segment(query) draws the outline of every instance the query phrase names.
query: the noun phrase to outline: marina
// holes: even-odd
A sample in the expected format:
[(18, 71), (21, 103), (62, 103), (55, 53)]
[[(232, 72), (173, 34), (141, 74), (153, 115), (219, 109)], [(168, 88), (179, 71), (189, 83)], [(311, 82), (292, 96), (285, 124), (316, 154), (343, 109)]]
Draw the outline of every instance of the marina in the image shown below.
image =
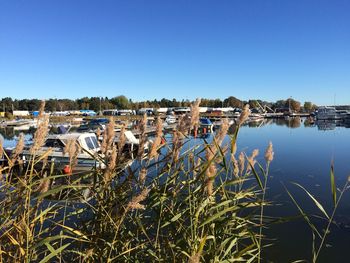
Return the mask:
[(140, 263), (144, 262), (225, 263), (233, 262), (262, 263), (348, 263), (348, 248), (350, 241), (350, 167), (349, 160), (350, 138), (350, 33), (350, 1), (339, 0), (327, 1), (260, 1), (204, 1), (200, 0), (182, 1), (143, 0), (139, 1), (90, 1), (4, 0), (0, 5), (0, 263), (15, 262), (73, 262)]
[[(301, 183), (319, 199), (324, 203), (328, 198), (328, 186), (325, 182), (332, 158), (336, 161), (337, 184), (341, 184), (345, 180), (350, 168), (347, 166), (346, 153), (349, 147), (349, 126), (339, 120), (332, 120), (309, 122), (307, 118), (291, 117), (287, 118), (264, 119), (257, 125), (250, 121), (246, 122), (239, 133), (238, 150), (243, 150), (248, 153), (256, 147), (263, 153), (265, 145), (269, 140), (273, 141), (277, 158), (272, 165), (270, 187), (268, 197), (282, 206), (268, 208), (267, 213), (271, 216), (294, 216), (298, 211), (290, 202), (281, 182), (292, 188), (288, 182), (292, 181)], [(267, 232), (270, 236), (278, 238), (278, 242), (264, 253), (269, 253), (269, 258), (274, 259), (278, 262), (295, 259), (301, 257), (306, 257), (308, 252), (308, 241), (299, 239), (300, 233), (308, 231), (300, 221), (292, 221), (283, 226), (283, 229), (290, 227), (294, 229), (293, 233), (283, 231), (279, 225), (271, 226)], [(98, 151), (96, 135), (92, 133), (71, 133), (60, 135), (49, 135), (44, 146), (41, 150), (51, 148), (52, 152), (49, 156), (49, 160), (56, 158), (57, 165), (61, 164), (63, 169), (69, 160), (62, 153), (64, 142), (73, 137), (78, 140), (79, 144), (91, 152)], [(339, 224), (339, 228), (335, 229), (333, 234), (337, 237), (332, 242), (332, 247), (327, 248), (327, 256), (324, 261), (327, 262), (328, 257), (336, 260), (341, 258), (339, 251), (349, 242), (350, 214), (348, 209), (349, 197), (347, 195), (340, 209), (342, 212), (335, 219)], [(10, 138), (1, 128), (0, 133), (4, 135), (3, 144), (7, 148), (13, 148), (19, 135), (19, 131), (14, 131)], [(96, 163), (91, 161), (88, 154), (80, 153), (78, 157), (78, 167), (84, 170), (88, 164), (96, 168)], [(131, 131), (125, 134), (131, 143), (139, 144), (139, 142)], [(190, 143), (194, 145), (201, 144), (202, 138), (191, 136)], [(281, 253), (288, 250), (291, 241), (299, 253)], [(164, 136), (167, 141), (172, 141), (172, 130), (164, 130)], [(208, 133), (206, 140), (210, 141), (221, 124), (215, 123), (214, 133)], [(313, 205), (306, 203), (303, 208), (312, 211)], [(155, 132), (154, 127), (150, 127), (146, 130), (149, 135)], [(294, 197), (303, 201), (304, 196), (300, 193)], [(26, 140), (31, 141), (31, 133), (27, 133)], [(28, 150), (24, 150), (23, 154), (27, 160)], [(231, 119), (230, 127), (235, 125), (234, 119)], [(118, 144), (118, 132), (115, 139)], [(304, 145), (302, 151), (299, 145)], [(174, 131), (177, 126), (173, 126)]]

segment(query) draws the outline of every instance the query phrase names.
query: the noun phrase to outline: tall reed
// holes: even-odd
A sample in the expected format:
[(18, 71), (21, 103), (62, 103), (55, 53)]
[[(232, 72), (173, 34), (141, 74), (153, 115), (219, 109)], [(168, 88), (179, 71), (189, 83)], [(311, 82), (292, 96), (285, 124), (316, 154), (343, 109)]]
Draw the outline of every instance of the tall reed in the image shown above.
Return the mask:
[[(143, 150), (146, 143), (147, 116), (143, 116), (140, 126), (140, 148), (137, 159), (130, 165), (124, 149), (125, 144), (124, 129), (122, 129), (118, 142), (115, 141), (114, 120), (106, 128), (101, 146), (106, 163), (106, 168), (97, 168), (85, 173), (72, 173), (68, 175), (55, 170), (54, 164), (46, 164), (51, 169), (36, 169), (34, 164), (45, 159), (45, 153), (39, 155), (33, 152), (33, 159), (25, 164), (34, 169), (23, 169), (24, 175), (18, 175), (19, 180), (8, 180), (0, 184), (0, 196), (6, 196), (0, 200), (0, 262), (72, 262), (258, 262), (263, 261), (262, 252), (267, 243), (264, 234), (266, 219), (265, 211), (270, 165), (274, 158), (273, 146), (270, 142), (264, 154), (265, 166), (258, 162), (258, 149), (249, 154), (236, 147), (240, 129), (249, 116), (249, 106), (245, 107), (233, 130), (233, 134), (228, 134), (229, 124), (225, 118), (221, 127), (210, 140), (202, 139), (198, 145), (191, 144), (191, 133), (198, 123), (200, 99), (192, 105), (192, 114), (181, 116), (177, 128), (165, 144), (161, 144), (163, 134), (161, 120), (157, 121), (156, 136), (148, 154)], [(331, 181), (335, 209), (323, 215), (328, 219), (324, 233), (316, 228), (304, 211), (303, 216), (307, 219), (318, 242), (313, 251), (313, 262), (318, 260), (333, 221), (335, 212), (344, 193), (348, 188), (348, 181), (341, 191), (336, 190), (333, 173)], [(68, 141), (66, 152), (71, 158), (72, 166), (76, 161), (76, 144)], [(47, 134), (45, 128), (39, 128), (32, 151), (40, 149), (43, 134)], [(67, 178), (64, 184), (58, 183)], [(19, 144), (18, 152), (23, 148)], [(320, 203), (314, 201), (320, 209)]]

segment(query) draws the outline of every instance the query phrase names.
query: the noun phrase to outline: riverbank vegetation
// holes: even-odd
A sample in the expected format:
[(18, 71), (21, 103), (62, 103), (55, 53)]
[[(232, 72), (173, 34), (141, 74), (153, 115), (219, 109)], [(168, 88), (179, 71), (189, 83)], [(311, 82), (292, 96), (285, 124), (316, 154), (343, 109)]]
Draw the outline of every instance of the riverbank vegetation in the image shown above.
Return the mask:
[[(18, 157), (23, 149), (23, 140), (20, 139), (12, 155), (8, 156), (0, 145), (0, 154), (5, 156), (8, 164), (1, 167), (0, 198), (0, 262), (154, 262), (258, 262), (265, 261), (261, 253), (270, 242), (265, 237), (265, 230), (271, 219), (265, 215), (264, 209), (272, 203), (266, 199), (270, 166), (273, 162), (274, 154), (272, 142), (268, 144), (264, 153), (255, 150), (251, 152), (237, 151), (237, 142), (241, 126), (249, 115), (249, 107), (245, 106), (232, 135), (227, 134), (229, 125), (226, 119), (211, 140), (201, 139), (201, 144), (190, 144), (191, 132), (199, 127), (199, 99), (191, 106), (191, 114), (180, 118), (177, 130), (162, 143), (164, 136), (160, 119), (158, 119), (157, 134), (145, 159), (142, 145), (146, 140), (145, 134), (146, 116), (140, 126), (141, 134), (138, 156), (131, 166), (121, 151), (124, 142), (122, 133), (118, 145), (112, 143), (115, 135), (111, 126), (107, 128), (101, 146), (107, 168), (82, 174), (73, 172), (79, 145), (68, 143), (65, 150), (71, 158), (71, 173), (63, 174), (56, 171), (54, 165), (46, 165), (47, 154), (36, 155), (36, 151), (42, 144), (47, 132), (47, 122), (42, 121), (35, 134), (32, 148), (33, 158), (26, 163)], [(306, 213), (298, 206), (302, 214), (312, 228), (313, 233), (319, 233), (324, 241), (321, 231), (316, 232)], [(339, 200), (336, 187), (332, 184), (335, 205), (334, 214)], [(257, 161), (259, 154), (264, 156), (262, 164)], [(329, 221), (328, 231), (332, 221), (332, 216), (328, 216)], [(40, 162), (44, 162), (40, 169), (35, 165)], [(316, 261), (323, 244), (317, 250)], [(313, 199), (319, 209), (324, 208)]]

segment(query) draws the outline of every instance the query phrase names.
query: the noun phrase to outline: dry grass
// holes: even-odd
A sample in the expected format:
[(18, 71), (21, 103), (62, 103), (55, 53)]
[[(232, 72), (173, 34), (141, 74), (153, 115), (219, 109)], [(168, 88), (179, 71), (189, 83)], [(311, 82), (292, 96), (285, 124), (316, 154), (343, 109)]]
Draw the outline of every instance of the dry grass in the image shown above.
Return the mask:
[[(227, 119), (210, 143), (204, 140), (199, 145), (183, 147), (192, 139), (187, 137), (193, 124), (189, 116), (183, 116), (179, 127), (161, 152), (150, 151), (145, 161), (141, 158), (134, 161), (133, 165), (126, 167), (125, 160), (119, 150), (123, 143), (114, 146), (114, 121), (105, 131), (103, 145), (107, 167), (82, 174), (63, 175), (57, 172), (48, 164), (49, 170), (24, 169), (25, 175), (17, 180), (8, 179), (0, 185), (0, 194), (5, 197), (0, 200), (0, 262), (177, 262), (253, 262), (260, 261), (264, 241), (262, 232), (265, 225), (264, 208), (267, 204), (265, 196), (269, 174), (269, 168), (274, 156), (272, 143), (269, 144), (265, 152), (266, 169), (257, 162), (258, 151), (254, 150), (248, 158), (243, 151), (236, 157), (238, 136), (240, 125), (237, 125), (233, 136), (227, 136), (228, 124)], [(74, 157), (76, 145), (72, 142), (67, 144), (65, 152)], [(145, 140), (146, 116), (140, 124), (141, 141)], [(27, 167), (34, 167), (42, 155), (34, 158), (27, 163)], [(247, 114), (247, 110), (241, 114), (240, 122), (244, 122)], [(231, 146), (231, 150), (222, 144), (225, 139)], [(154, 140), (154, 149), (159, 149), (159, 143)], [(37, 134), (37, 145), (41, 144), (41, 137)], [(335, 208), (341, 197), (335, 196)], [(60, 184), (57, 182), (68, 178), (67, 183)], [(157, 129), (157, 138), (162, 137), (161, 131)], [(16, 172), (10, 168), (10, 173)], [(144, 155), (143, 151), (138, 155)]]
[(159, 116), (157, 119), (156, 130), (156, 135), (151, 148), (149, 156), (150, 159), (154, 158), (158, 156), (158, 151), (161, 145), (162, 138), (163, 134), (163, 125), (162, 121)]

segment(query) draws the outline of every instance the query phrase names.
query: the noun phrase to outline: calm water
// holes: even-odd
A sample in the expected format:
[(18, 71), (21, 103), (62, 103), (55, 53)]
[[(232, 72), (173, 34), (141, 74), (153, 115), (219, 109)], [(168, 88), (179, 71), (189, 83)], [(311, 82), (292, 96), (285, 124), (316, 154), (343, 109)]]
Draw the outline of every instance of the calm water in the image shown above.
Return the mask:
[[(305, 120), (295, 119), (289, 120), (276, 120), (263, 123), (258, 123), (243, 127), (240, 131), (238, 143), (238, 152), (243, 150), (249, 155), (254, 148), (260, 149), (260, 161), (263, 162), (263, 155), (268, 142), (272, 141), (275, 153), (275, 157), (270, 169), (270, 177), (268, 185), (268, 199), (272, 200), (277, 204), (266, 210), (266, 215), (278, 217), (297, 216), (298, 212), (286, 193), (283, 184), (288, 188), (306, 211), (310, 213), (319, 214), (307, 195), (290, 182), (297, 182), (301, 184), (313, 194), (329, 210), (332, 204), (329, 175), (330, 171), (331, 160), (334, 159), (336, 180), (338, 187), (342, 186), (350, 173), (349, 153), (350, 149), (350, 129), (331, 123), (316, 125), (309, 125)], [(265, 250), (265, 257), (274, 262), (290, 262), (294, 260), (311, 258), (311, 245), (312, 235), (310, 229), (302, 219), (286, 223), (272, 225), (265, 233), (272, 239), (268, 242), (275, 244), (270, 248)], [(333, 226), (328, 239), (327, 245), (322, 254), (320, 262), (347, 262), (347, 250), (350, 243), (350, 190), (344, 196), (335, 219), (339, 227)], [(5, 146), (13, 146), (19, 132), (8, 130), (0, 130), (5, 138)], [(315, 222), (320, 226), (321, 221)], [(30, 134), (26, 138), (30, 140)]]
[[(299, 189), (289, 182), (297, 182), (301, 184), (310, 192), (327, 208), (331, 208), (332, 202), (329, 177), (331, 160), (334, 159), (335, 167), (336, 182), (339, 187), (343, 185), (350, 173), (349, 153), (350, 149), (350, 129), (343, 127), (336, 127), (334, 123), (309, 127), (292, 120), (284, 123), (274, 123), (258, 128), (243, 128), (239, 136), (239, 144), (241, 148), (245, 147), (248, 152), (256, 147), (263, 151), (270, 140), (274, 143), (275, 158), (271, 166), (271, 174), (272, 178), (269, 183), (268, 198), (282, 205), (267, 209), (266, 214), (274, 216), (292, 216), (297, 214), (297, 210), (287, 195), (282, 184), (285, 184), (305, 210), (311, 213), (318, 213), (310, 199)], [(312, 234), (309, 228), (304, 221), (300, 220), (288, 224), (274, 225), (271, 229), (270, 236), (276, 238), (275, 246), (268, 250), (267, 257), (276, 262), (290, 262), (294, 260), (305, 258), (310, 259)], [(333, 227), (327, 243), (329, 245), (324, 249), (321, 262), (347, 262), (347, 249), (350, 242), (350, 192), (346, 192), (340, 207), (336, 219), (340, 227)]]

